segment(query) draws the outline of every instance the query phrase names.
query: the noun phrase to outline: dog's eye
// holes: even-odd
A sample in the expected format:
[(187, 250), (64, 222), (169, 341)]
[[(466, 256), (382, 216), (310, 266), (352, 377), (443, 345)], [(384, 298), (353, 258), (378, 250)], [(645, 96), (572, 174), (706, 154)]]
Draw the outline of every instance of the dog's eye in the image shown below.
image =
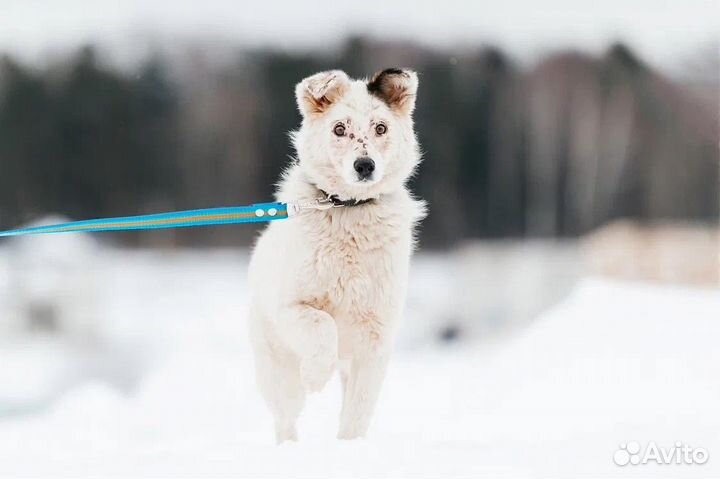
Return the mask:
[(345, 131), (346, 129), (344, 125), (340, 123), (336, 125), (335, 125), (333, 129), (333, 132), (336, 136), (341, 137), (345, 135)]
[(380, 123), (375, 126), (375, 131), (378, 136), (380, 136), (384, 135), (387, 131), (387, 127), (385, 124), (381, 123)]

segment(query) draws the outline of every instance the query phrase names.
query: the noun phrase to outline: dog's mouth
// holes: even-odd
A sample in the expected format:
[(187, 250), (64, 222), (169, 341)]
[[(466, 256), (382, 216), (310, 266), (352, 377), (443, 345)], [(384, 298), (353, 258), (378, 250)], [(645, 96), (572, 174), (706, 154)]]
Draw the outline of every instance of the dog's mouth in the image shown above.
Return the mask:
[(371, 190), (376, 187), (379, 182), (379, 180), (373, 177), (372, 178), (356, 179), (355, 181), (348, 183), (349, 191), (353, 191), (355, 195), (363, 195)]

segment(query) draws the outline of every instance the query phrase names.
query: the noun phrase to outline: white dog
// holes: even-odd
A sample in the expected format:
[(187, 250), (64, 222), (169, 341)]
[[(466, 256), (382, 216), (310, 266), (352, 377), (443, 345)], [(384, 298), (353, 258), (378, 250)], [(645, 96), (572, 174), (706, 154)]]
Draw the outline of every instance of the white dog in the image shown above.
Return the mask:
[(304, 209), (292, 219), (271, 223), (255, 247), (249, 273), (252, 292), (250, 319), (258, 385), (274, 417), (277, 442), (297, 439), (296, 421), (303, 407), (306, 393), (320, 391), (338, 368), (342, 378), (343, 400), (338, 437), (349, 440), (366, 434), (384, 376), (396, 329), (405, 301), (409, 262), (414, 243), (414, 226), (424, 215), (424, 203), (413, 199), (405, 185), (421, 159), (412, 120), (418, 81), (415, 72), (388, 68), (368, 80), (352, 80), (342, 71), (322, 72), (305, 79), (296, 86), (296, 99), (303, 118), (301, 128), (291, 136), (299, 159), (286, 171), (279, 186), (278, 201), (319, 206), (315, 209)]

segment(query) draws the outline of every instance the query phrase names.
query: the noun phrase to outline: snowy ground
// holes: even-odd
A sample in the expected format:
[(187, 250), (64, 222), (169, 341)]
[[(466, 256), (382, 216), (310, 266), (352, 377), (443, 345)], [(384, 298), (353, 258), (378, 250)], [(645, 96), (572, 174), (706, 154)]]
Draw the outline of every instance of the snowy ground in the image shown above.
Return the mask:
[[(448, 258), (422, 256), (414, 269), (408, 315), (368, 439), (343, 443), (333, 439), (339, 410), (339, 386), (336, 382), (310, 400), (300, 424), (301, 443), (274, 446), (270, 418), (254, 389), (251, 358), (244, 331), (246, 254), (233, 252), (175, 253), (105, 251), (92, 260), (98, 319), (92, 331), (80, 340), (49, 335), (24, 336), (9, 332), (0, 343), (0, 445), (0, 477), (308, 477), (514, 477), (719, 477), (720, 473), (720, 299), (718, 291), (664, 287), (584, 279), (575, 284), (568, 297), (524, 325), (497, 330), (490, 336), (443, 344), (435, 338), (446, 322), (464, 324), (463, 311), (455, 308), (453, 280), (459, 269)], [(709, 450), (710, 459), (705, 465), (614, 465), (612, 458), (620, 443), (631, 441), (671, 448), (678, 441)], [(7, 252), (0, 251), (0, 287), (14, 283)], [(461, 281), (465, 294), (484, 285)]]

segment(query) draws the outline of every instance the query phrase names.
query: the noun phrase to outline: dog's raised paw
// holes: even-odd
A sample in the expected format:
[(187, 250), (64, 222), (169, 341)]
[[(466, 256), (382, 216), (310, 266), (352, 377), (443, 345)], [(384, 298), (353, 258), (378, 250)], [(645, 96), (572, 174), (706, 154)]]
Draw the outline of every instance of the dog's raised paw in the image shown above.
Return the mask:
[(300, 371), (302, 383), (304, 387), (308, 392), (313, 393), (320, 392), (331, 378), (337, 363), (337, 354), (328, 351), (311, 356), (302, 360), (300, 364)]

